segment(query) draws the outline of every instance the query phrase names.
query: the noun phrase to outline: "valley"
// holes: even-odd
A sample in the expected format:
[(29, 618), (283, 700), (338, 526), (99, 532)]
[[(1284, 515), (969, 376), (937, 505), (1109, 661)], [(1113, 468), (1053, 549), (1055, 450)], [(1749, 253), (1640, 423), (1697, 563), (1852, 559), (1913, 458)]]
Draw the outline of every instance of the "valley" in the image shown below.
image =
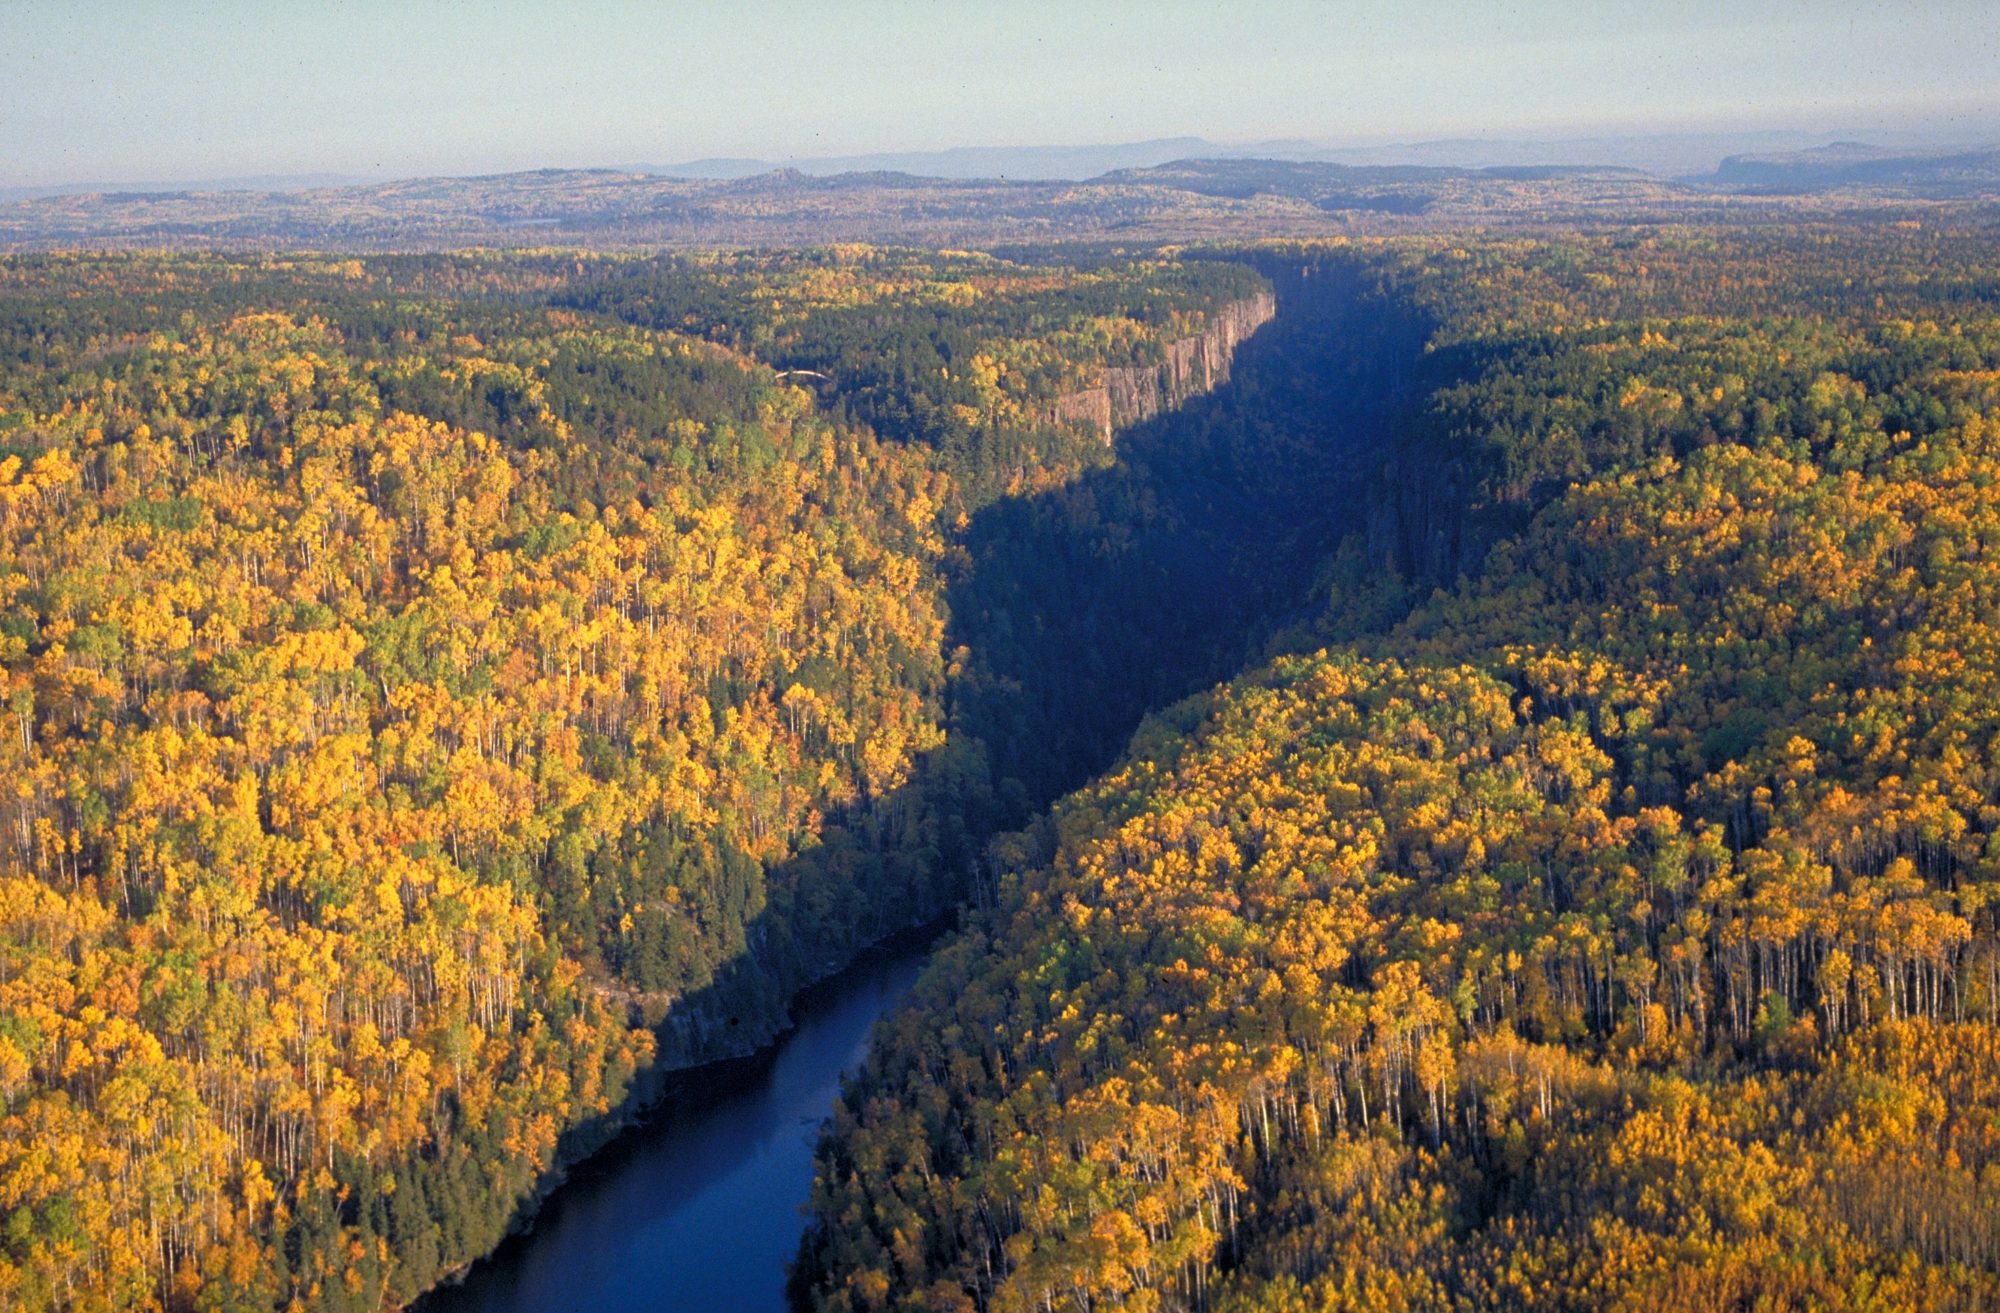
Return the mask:
[(0, 1313), (1984, 1313), (2000, 1307), (2000, 96), (1990, 4), (1134, 3), (702, 5), (90, 2), (0, 5)]
[[(1798, 225), (1219, 243), (1149, 252), (1023, 245), (998, 254), (852, 245), (759, 253), (455, 252), (370, 257), (61, 252), (0, 259), (11, 778), (0, 916), (1, 1290), (27, 1307), (400, 1307), (469, 1272), (449, 1308), (602, 1278), (604, 1300), (709, 1288), (681, 1264), (752, 1190), (759, 1252), (799, 1253), (791, 1299), (823, 1309), (1347, 1306), (1713, 1300), (1739, 1290), (1831, 1303), (1867, 1287), (1907, 1302), (1976, 1305), (1995, 1270), (1979, 1243), (1991, 992), (1987, 436), (1998, 284), (1980, 226)], [(872, 1008), (906, 995), (868, 983), (776, 1053), (800, 995), (880, 942), (944, 917), (957, 922), (842, 1090), (816, 1150), (757, 1071), (824, 1096)]]

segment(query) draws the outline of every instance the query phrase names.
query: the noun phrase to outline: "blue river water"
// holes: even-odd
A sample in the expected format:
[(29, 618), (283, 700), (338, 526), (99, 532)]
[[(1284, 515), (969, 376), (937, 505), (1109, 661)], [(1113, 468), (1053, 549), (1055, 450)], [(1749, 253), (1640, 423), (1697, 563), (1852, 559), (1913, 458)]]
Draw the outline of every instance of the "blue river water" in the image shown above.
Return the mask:
[(419, 1313), (738, 1313), (783, 1313), (786, 1271), (803, 1233), (814, 1144), (838, 1090), (840, 1076), (865, 1056), (872, 1022), (901, 1004), (922, 967), (928, 945), (872, 955), (803, 995), (795, 1012), (797, 1026), (767, 1055), (697, 1073), (661, 1116), (627, 1133), (579, 1168), (544, 1204), (531, 1231), (512, 1238), (469, 1273), (461, 1286), (440, 1288), (418, 1304)]

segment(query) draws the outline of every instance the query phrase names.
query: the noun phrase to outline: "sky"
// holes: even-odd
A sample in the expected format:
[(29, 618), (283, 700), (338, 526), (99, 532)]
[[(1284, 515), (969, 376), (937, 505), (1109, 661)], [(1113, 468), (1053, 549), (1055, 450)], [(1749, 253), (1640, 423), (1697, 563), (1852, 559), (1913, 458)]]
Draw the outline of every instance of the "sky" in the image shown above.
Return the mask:
[(1762, 128), (1927, 127), (1973, 138), (2000, 119), (2000, 30), (1989, 0), (1644, 0), (1400, 1), (1090, 0), (930, 3), (854, 0), (685, 3), (391, 0), (0, 0), (0, 185), (164, 181), (321, 172), (376, 177), (684, 161), (709, 156), (786, 158), (975, 145), (1074, 145), (1193, 135), (1231, 144), (1278, 138), (1349, 144), (1442, 137)]

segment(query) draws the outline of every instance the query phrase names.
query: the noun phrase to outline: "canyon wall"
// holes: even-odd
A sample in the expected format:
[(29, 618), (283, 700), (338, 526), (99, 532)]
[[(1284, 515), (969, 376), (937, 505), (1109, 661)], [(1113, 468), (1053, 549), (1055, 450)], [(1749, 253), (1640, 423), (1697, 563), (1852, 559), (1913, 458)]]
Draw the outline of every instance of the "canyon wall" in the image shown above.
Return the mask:
[(1152, 366), (1106, 368), (1098, 386), (1058, 396), (1049, 405), (1045, 416), (1050, 422), (1084, 424), (1094, 427), (1109, 444), (1116, 431), (1154, 417), (1227, 382), (1236, 348), (1276, 314), (1275, 295), (1268, 291), (1226, 305), (1213, 313), (1202, 333), (1167, 344), (1165, 361)]

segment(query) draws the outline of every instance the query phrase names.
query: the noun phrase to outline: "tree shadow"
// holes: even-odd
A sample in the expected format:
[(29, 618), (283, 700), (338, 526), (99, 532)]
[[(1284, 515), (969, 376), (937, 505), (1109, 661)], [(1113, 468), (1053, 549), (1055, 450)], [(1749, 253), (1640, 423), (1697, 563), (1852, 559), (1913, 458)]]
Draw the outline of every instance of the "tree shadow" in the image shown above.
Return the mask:
[(943, 697), (948, 742), (913, 765), (908, 781), (887, 795), (826, 818), (819, 843), (765, 873), (765, 904), (708, 984), (677, 1001), (660, 1029), (662, 1064), (681, 1065), (751, 1051), (782, 1030), (791, 996), (886, 936), (944, 919), (976, 890), (985, 846), (1112, 765), (1146, 715), (1261, 660), (1316, 604), (1324, 567), (1342, 543), (1369, 537), (1368, 491), (1416, 391), (1429, 319), (1380, 290), (1362, 259), (1326, 259), (1310, 266), (1264, 259), (1257, 266), (1278, 290), (1279, 314), (1240, 346), (1228, 384), (1116, 436), (1114, 461), (1055, 489), (990, 503), (970, 518), (948, 587), (950, 676)]
[[(891, 936), (932, 933), (985, 893), (986, 846), (1112, 765), (1146, 715), (1259, 661), (1313, 610), (1324, 568), (1341, 544), (1374, 538), (1367, 493), (1417, 390), (1430, 320), (1382, 290), (1362, 259), (1332, 257), (1315, 262), (1253, 261), (1278, 291), (1278, 314), (1239, 347), (1228, 384), (1116, 436), (1113, 461), (1049, 492), (997, 501), (977, 511), (962, 534), (948, 591), (950, 676), (943, 694), (947, 743), (914, 764), (907, 782), (887, 795), (826, 818), (819, 843), (765, 872), (764, 903), (708, 981), (675, 1001), (658, 1027), (658, 1063), (638, 1076), (620, 1109), (566, 1132), (558, 1156), (569, 1165), (602, 1150), (633, 1126), (672, 1112), (681, 1093), (716, 1086), (688, 1068), (750, 1057), (785, 1032), (798, 994)], [(505, 1231), (521, 1231), (561, 1176), (560, 1168), (511, 1213)]]
[(1335, 257), (1308, 264), (1263, 258), (1256, 265), (1278, 291), (1279, 314), (1240, 345), (1228, 384), (1116, 436), (1113, 462), (1046, 492), (991, 502), (963, 530), (948, 592), (946, 744), (914, 764), (908, 781), (888, 795), (828, 817), (816, 845), (766, 872), (764, 909), (746, 925), (742, 943), (702, 989), (679, 1000), (660, 1029), (663, 1065), (682, 1065), (753, 1050), (784, 1029), (790, 998), (884, 937), (943, 920), (980, 892), (985, 848), (1115, 762), (1146, 715), (1261, 660), (1318, 605), (1324, 568), (1343, 542), (1362, 543), (1371, 535), (1367, 494), (1426, 374), (1421, 362), (1432, 321), (1382, 288), (1364, 259)]
[(1265, 260), (1260, 269), (1278, 290), (1279, 313), (1239, 348), (1229, 384), (1117, 436), (1115, 463), (1040, 496), (1000, 501), (978, 512), (964, 537), (968, 565), (950, 587), (951, 644), (966, 654), (951, 693), (951, 730), (984, 741), (1013, 826), (1113, 764), (1144, 715), (1235, 673), (1265, 655), (1273, 636), (1307, 612), (1322, 568), (1344, 539), (1367, 529), (1362, 497), (1404, 400), (1427, 325), (1377, 293), (1360, 263), (1334, 262), (1302, 267)]

